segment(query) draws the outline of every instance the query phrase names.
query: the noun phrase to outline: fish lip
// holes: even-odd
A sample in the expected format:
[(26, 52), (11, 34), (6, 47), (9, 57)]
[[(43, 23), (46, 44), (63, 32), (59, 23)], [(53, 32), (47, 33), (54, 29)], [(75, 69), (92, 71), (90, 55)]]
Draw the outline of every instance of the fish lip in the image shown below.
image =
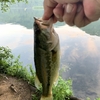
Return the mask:
[(42, 19), (41, 19), (34, 17), (33, 17), (35, 21), (39, 21), (42, 22)]
[(49, 27), (50, 26), (48, 22), (47, 23), (45, 22), (42, 21), (44, 20), (34, 17), (35, 23), (37, 23), (39, 25), (40, 23), (41, 27)]

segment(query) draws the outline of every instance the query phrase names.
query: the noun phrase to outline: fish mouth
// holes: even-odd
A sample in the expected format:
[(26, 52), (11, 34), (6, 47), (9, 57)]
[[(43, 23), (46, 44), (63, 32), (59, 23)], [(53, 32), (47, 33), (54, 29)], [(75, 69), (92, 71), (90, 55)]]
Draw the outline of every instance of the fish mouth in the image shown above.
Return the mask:
[(41, 19), (39, 19), (35, 17), (34, 18), (35, 25), (36, 23), (40, 30), (41, 29), (45, 29), (49, 28), (50, 24), (49, 26), (49, 23), (42, 22), (44, 21)]

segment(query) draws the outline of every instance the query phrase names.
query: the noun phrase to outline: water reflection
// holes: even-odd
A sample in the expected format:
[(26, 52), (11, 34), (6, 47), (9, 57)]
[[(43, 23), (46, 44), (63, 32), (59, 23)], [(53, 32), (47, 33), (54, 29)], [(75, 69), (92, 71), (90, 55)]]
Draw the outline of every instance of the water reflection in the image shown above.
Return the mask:
[(3, 24), (1, 25), (0, 26), (0, 46), (5, 46), (5, 47), (7, 46), (12, 49), (13, 54), (16, 56), (18, 56), (20, 53), (21, 57), (21, 61), (25, 63), (22, 63), (25, 65), (30, 64), (34, 64), (32, 63), (33, 55), (32, 57), (33, 51), (33, 34), (32, 29), (28, 29), (20, 25), (7, 24)]
[[(99, 77), (100, 71), (100, 54), (99, 49), (100, 51), (100, 44), (99, 46), (100, 41), (100, 37), (96, 36), (94, 36), (87, 34), (83, 31), (79, 30), (79, 29), (74, 27), (74, 28), (66, 26), (67, 27), (63, 27), (56, 29), (57, 33), (60, 33), (61, 47), (61, 63), (62, 67), (64, 67), (66, 66), (70, 68), (71, 69), (61, 75), (66, 79), (68, 78), (72, 78), (73, 82), (73, 84), (74, 94), (79, 97), (86, 99), (86, 97), (91, 97), (91, 100), (92, 100), (96, 97), (100, 96), (100, 80), (99, 82), (100, 75)], [(63, 33), (62, 31), (63, 29)]]
[[(62, 78), (68, 79), (69, 77), (72, 78), (73, 82), (73, 87), (74, 93), (77, 97), (84, 98), (89, 97), (93, 100), (96, 97), (100, 96), (100, 73), (100, 51), (99, 53), (100, 47), (100, 37), (87, 34), (83, 31), (75, 27), (70, 27), (66, 25), (58, 28), (55, 28), (56, 32), (59, 34), (61, 47), (61, 69), (64, 67), (67, 71), (62, 73), (60, 70), (60, 74), (64, 77)], [(23, 61), (24, 65), (29, 64), (33, 64), (34, 66), (33, 59), (33, 31), (32, 29), (28, 29), (20, 25), (7, 24), (3, 24), (1, 25), (0, 26), (0, 46), (8, 46), (12, 49), (13, 53), (15, 56), (20, 54), (21, 56), (21, 61)], [(66, 69), (67, 68), (69, 69)]]

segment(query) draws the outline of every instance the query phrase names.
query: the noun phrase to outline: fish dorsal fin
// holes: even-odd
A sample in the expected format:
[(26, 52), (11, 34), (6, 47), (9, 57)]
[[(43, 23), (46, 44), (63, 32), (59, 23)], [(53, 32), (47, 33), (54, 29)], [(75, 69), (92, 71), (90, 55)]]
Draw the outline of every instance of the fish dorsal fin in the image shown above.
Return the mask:
[(36, 74), (35, 79), (35, 87), (39, 90), (41, 88), (41, 84)]

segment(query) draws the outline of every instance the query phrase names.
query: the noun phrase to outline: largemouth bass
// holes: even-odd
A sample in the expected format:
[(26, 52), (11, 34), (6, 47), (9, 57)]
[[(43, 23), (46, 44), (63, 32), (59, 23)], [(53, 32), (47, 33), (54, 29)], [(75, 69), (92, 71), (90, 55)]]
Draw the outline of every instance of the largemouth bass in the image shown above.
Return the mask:
[(43, 21), (38, 19), (34, 18), (35, 19), (34, 24), (34, 57), (36, 73), (36, 81), (35, 83), (37, 87), (38, 81), (41, 83), (42, 87), (42, 95), (40, 99), (41, 100), (53, 100), (52, 92), (52, 88), (53, 84), (57, 81), (59, 71), (59, 67), (60, 53), (59, 39), (58, 34), (57, 35), (53, 28), (52, 24), (52, 20), (49, 21), (49, 24), (43, 23)]

